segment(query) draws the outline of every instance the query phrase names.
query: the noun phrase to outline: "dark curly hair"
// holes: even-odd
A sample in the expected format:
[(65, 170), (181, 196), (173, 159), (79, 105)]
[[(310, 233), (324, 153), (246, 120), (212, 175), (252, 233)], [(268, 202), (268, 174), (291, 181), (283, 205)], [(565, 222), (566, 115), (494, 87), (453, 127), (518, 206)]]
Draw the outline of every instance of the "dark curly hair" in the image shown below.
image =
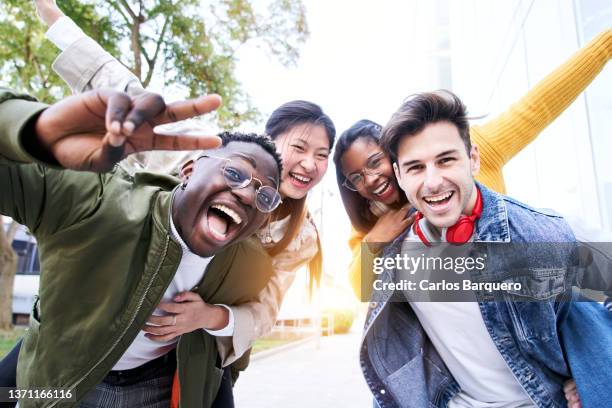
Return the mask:
[(269, 136), (252, 133), (232, 132), (227, 131), (221, 133), (218, 135), (222, 140), (222, 146), (226, 146), (231, 142), (240, 142), (255, 143), (259, 145), (274, 158), (278, 167), (279, 176), (282, 173), (283, 167), (281, 158), (277, 151), (274, 143)]

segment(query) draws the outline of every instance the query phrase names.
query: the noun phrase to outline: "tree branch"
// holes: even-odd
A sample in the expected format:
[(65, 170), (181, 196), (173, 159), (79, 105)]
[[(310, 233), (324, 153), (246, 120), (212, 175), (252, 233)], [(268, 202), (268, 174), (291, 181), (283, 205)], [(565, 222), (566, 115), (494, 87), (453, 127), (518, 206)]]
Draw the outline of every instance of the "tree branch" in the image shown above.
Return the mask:
[(112, 7), (117, 11), (124, 20), (127, 26), (131, 25), (131, 23), (130, 21), (121, 8), (116, 2), (109, 2), (111, 6)]
[(126, 10), (132, 19), (135, 20), (137, 19), (137, 15), (135, 13), (130, 7), (126, 0), (119, 0), (119, 2)]
[(45, 79), (41, 69), (40, 65), (36, 56), (33, 56), (31, 61), (34, 66), (35, 69), (37, 74), (41, 80), (44, 89), (44, 85)]
[(163, 42), (167, 28), (169, 24), (170, 17), (167, 17), (164, 22), (161, 32), (157, 41), (155, 50), (153, 58), (151, 59), (143, 52), (147, 61), (149, 69), (147, 73), (147, 76), (143, 84), (147, 87), (152, 77), (161, 46)]

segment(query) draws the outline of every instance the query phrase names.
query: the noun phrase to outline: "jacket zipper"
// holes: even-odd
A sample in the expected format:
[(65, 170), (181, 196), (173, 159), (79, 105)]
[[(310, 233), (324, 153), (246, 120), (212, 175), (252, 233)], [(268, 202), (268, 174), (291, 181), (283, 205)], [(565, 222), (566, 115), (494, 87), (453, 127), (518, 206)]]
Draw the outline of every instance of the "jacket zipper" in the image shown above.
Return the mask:
[[(166, 257), (170, 238), (167, 234), (162, 255), (161, 260), (157, 267), (146, 288), (144, 293), (137, 306), (137, 308), (129, 323), (125, 328), (106, 353), (102, 357), (99, 361), (94, 364), (88, 372), (73, 384), (66, 388), (73, 389), (81, 383), (97, 366), (103, 362), (118, 344), (134, 321), (138, 313), (141, 308), (145, 298), (145, 296), (152, 285), (161, 268), (164, 258)], [(48, 407), (51, 408), (58, 404), (61, 400), (58, 399)], [(178, 366), (178, 360), (177, 362), (177, 368)]]
[[(178, 404), (178, 408), (181, 408), (183, 404), (182, 403), (182, 396), (180, 390), (181, 390), (180, 377), (180, 369), (179, 364), (180, 366), (180, 360), (179, 355), (180, 355), (179, 351), (180, 347), (180, 337), (179, 340), (177, 344), (176, 353), (176, 367), (177, 365), (176, 373), (179, 392)], [(171, 397), (172, 399), (172, 394)]]

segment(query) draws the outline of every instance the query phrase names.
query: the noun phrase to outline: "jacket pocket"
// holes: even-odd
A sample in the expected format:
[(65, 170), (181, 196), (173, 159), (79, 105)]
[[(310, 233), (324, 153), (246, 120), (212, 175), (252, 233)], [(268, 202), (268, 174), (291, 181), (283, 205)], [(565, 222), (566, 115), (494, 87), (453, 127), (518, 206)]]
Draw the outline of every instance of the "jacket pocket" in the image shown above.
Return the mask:
[(528, 341), (530, 345), (537, 343), (546, 343), (552, 338), (556, 338), (557, 334), (556, 313), (555, 314), (554, 302), (549, 301), (531, 302), (525, 302), (508, 300), (506, 303), (508, 312), (518, 340), (523, 341)]
[(452, 381), (445, 373), (424, 355), (420, 354), (391, 374), (383, 381), (387, 389), (386, 391), (390, 392), (399, 407), (436, 407), (438, 402), (436, 399), (443, 394), (445, 388), (449, 386)]
[[(527, 268), (525, 273), (510, 277), (503, 280), (504, 283), (513, 284), (506, 292), (511, 295), (519, 297), (515, 300), (524, 301), (540, 301), (549, 300), (563, 293), (570, 286), (566, 286), (567, 268)], [(518, 284), (521, 287), (511, 287)]]

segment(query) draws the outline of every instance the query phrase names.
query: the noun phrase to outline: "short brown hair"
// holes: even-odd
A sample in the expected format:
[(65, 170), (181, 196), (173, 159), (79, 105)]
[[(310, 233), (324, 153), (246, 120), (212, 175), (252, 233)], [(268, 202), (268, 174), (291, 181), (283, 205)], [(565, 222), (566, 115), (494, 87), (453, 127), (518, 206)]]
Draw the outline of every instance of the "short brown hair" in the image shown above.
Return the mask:
[(422, 131), (427, 125), (447, 120), (456, 126), (469, 154), (471, 149), (467, 111), (465, 106), (458, 96), (447, 90), (438, 90), (433, 92), (425, 92), (412, 95), (407, 98), (393, 115), (382, 131), (381, 146), (391, 158), (393, 162), (397, 161), (398, 144), (404, 137), (414, 135)]

